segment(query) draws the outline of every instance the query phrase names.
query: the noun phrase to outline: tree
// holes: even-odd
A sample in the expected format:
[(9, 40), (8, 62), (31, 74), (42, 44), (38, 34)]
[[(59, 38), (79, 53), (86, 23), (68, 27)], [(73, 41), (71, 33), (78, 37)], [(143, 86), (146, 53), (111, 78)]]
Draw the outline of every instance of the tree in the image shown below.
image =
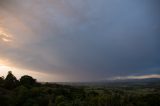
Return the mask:
[(4, 82), (4, 77), (0, 77), (0, 86), (2, 86)]
[(25, 75), (21, 77), (20, 80), (20, 84), (28, 87), (31, 86), (35, 85), (36, 83), (36, 79), (32, 78), (31, 76)]
[(55, 104), (58, 106), (63, 106), (65, 100), (64, 96), (60, 95), (62, 96), (57, 96), (55, 100)]
[(17, 79), (12, 73), (13, 72), (9, 71), (7, 76), (6, 77), (4, 81), (4, 87), (8, 89), (12, 89), (18, 86), (19, 81)]

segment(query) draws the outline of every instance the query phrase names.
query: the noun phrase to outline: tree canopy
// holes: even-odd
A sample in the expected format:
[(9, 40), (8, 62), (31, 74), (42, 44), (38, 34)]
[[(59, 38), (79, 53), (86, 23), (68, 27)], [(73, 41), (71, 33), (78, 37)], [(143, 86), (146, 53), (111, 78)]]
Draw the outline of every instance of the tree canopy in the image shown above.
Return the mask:
[(4, 81), (4, 84), (5, 88), (9, 89), (13, 89), (14, 88), (18, 85), (19, 81), (17, 79), (12, 73), (13, 72), (9, 71), (7, 76), (6, 77)]
[(0, 106), (160, 106), (160, 85), (152, 86), (154, 85), (144, 86), (134, 86), (134, 87), (126, 85), (126, 87), (107, 87), (109, 88), (96, 86), (97, 87), (89, 86), (73, 86), (56, 84), (54, 83), (38, 84), (35, 79), (28, 75), (26, 75), (22, 76), (19, 80), (13, 75), (11, 71), (9, 71), (7, 76), (5, 77), (7, 78), (1, 77), (0, 78)]
[(25, 86), (32, 86), (36, 84), (36, 79), (32, 78), (31, 76), (25, 75), (21, 77), (20, 80), (20, 84), (24, 85)]

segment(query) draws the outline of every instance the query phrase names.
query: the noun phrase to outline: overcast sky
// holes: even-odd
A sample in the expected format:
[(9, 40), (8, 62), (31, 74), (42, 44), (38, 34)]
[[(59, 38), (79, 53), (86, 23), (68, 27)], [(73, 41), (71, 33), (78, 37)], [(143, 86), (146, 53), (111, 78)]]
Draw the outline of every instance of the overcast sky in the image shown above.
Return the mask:
[[(104, 79), (127, 76), (146, 75), (160, 75), (160, 13), (159, 0), (0, 0), (0, 60), (1, 64), (14, 67), (16, 72), (16, 68), (22, 70), (18, 72), (23, 74), (23, 70), (28, 70), (34, 72), (44, 73), (50, 75), (50, 80), (53, 80), (55, 75), (59, 77), (55, 81), (87, 81), (104, 80)], [(43, 77), (44, 80), (49, 80), (47, 77)]]

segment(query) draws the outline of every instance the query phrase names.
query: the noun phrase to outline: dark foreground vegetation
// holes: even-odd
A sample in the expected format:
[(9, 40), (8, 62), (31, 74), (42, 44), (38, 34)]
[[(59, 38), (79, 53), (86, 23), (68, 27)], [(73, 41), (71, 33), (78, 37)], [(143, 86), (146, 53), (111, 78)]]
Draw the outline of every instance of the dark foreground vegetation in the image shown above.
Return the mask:
[(144, 86), (146, 87), (141, 86), (127, 87), (128, 86), (122, 87), (101, 87), (97, 86), (93, 87), (89, 86), (71, 86), (67, 85), (53, 84), (47, 83), (43, 84), (36, 82), (36, 80), (30, 76), (24, 75), (26, 76), (22, 76), (18, 81), (16, 78), (12, 73), (13, 72), (9, 72), (6, 78), (2, 77), (0, 77), (0, 106), (160, 106), (160, 87), (158, 86)]

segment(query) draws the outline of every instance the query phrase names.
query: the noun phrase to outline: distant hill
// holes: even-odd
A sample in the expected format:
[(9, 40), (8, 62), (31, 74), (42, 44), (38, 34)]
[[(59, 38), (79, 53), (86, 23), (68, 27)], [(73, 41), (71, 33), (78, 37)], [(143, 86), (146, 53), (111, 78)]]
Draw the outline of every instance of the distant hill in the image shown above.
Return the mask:
[[(152, 82), (160, 82), (160, 78), (146, 78), (144, 79), (125, 79), (119, 80), (121, 79), (117, 80), (113, 80), (109, 81), (110, 82), (149, 82), (147, 83)], [(108, 80), (106, 81), (108, 82)]]
[(91, 86), (106, 87), (123, 87), (138, 86), (146, 86), (151, 87), (160, 86), (160, 78), (147, 78), (143, 79), (127, 79), (123, 80), (125, 79), (121, 80), (104, 80), (93, 82), (95, 81), (91, 82), (68, 82), (58, 83), (61, 84), (67, 85), (78, 86)]
[(127, 79), (123, 80), (125, 79), (121, 80), (108, 80), (100, 82), (104, 85), (109, 86), (123, 87), (134, 86), (140, 86), (153, 87), (157, 87), (155, 86), (159, 87), (160, 85), (160, 78), (146, 78), (144, 79)]

